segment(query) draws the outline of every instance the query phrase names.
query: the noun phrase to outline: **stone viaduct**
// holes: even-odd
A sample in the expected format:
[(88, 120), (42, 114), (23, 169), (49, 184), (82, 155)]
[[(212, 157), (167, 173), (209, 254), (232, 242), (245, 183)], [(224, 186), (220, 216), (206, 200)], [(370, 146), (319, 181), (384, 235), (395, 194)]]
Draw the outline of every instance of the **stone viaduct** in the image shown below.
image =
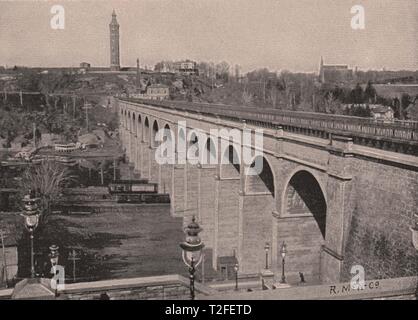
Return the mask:
[[(410, 228), (413, 224), (418, 206), (418, 139), (417, 124), (379, 124), (367, 119), (362, 120), (348, 117), (268, 110), (262, 113), (248, 108), (235, 108), (230, 106), (172, 102), (162, 102), (117, 98), (115, 102), (120, 118), (120, 136), (127, 157), (141, 177), (158, 184), (160, 192), (170, 194), (172, 215), (184, 217), (184, 225), (194, 215), (203, 229), (201, 236), (212, 264), (216, 270), (218, 258), (235, 256), (239, 263), (241, 274), (256, 275), (265, 267), (264, 245), (268, 242), (271, 248), (268, 258), (269, 267), (275, 274), (280, 275), (281, 265), (280, 249), (283, 242), (287, 243), (286, 268), (287, 275), (297, 275), (301, 271), (308, 280), (319, 279), (322, 283), (345, 281), (351, 278), (350, 270), (353, 264), (363, 265), (367, 279), (417, 275), (418, 255), (411, 242)], [(183, 141), (200, 160), (196, 163), (178, 161), (190, 157), (175, 143), (175, 163), (157, 164), (155, 152), (160, 152), (157, 134), (164, 127), (173, 133), (163, 136), (164, 140)], [(210, 136), (210, 129), (235, 129), (240, 132), (251, 130), (251, 143), (226, 135)], [(255, 129), (263, 129), (262, 151), (255, 142)], [(255, 161), (262, 161), (262, 171), (257, 174), (248, 174)], [(261, 151), (249, 161), (244, 161), (244, 150)], [(200, 133), (208, 134), (206, 141), (199, 141)], [(216, 162), (207, 163), (203, 157), (216, 158)]]

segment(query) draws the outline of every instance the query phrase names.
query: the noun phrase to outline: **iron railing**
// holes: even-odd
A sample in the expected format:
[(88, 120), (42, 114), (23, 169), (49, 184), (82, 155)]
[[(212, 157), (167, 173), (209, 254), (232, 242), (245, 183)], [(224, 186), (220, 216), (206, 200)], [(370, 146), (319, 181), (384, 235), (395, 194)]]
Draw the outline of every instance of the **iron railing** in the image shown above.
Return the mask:
[(259, 108), (217, 104), (201, 103), (165, 100), (160, 101), (128, 98), (118, 98), (123, 101), (140, 103), (152, 106), (167, 108), (181, 111), (192, 112), (217, 116), (234, 120), (244, 120), (251, 123), (269, 128), (271, 124), (276, 125), (297, 127), (306, 129), (340, 133), (371, 138), (386, 138), (402, 142), (418, 142), (418, 122), (412, 121), (401, 121), (399, 120), (385, 121), (359, 117), (308, 112), (280, 110), (267, 108)]

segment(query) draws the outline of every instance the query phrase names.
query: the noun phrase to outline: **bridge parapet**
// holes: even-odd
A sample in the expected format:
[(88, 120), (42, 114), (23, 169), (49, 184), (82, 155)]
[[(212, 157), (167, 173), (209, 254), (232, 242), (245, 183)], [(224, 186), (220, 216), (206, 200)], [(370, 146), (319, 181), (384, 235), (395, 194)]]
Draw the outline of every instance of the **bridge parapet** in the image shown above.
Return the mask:
[(268, 109), (262, 109), (261, 113), (259, 108), (245, 107), (215, 104), (196, 103), (177, 101), (165, 101), (119, 98), (124, 101), (144, 104), (155, 107), (164, 108), (185, 112), (197, 113), (233, 121), (241, 122), (245, 120), (246, 124), (265, 128), (274, 129), (282, 128), (284, 131), (327, 139), (332, 135), (351, 137), (354, 144), (357, 144), (380, 149), (413, 155), (418, 155), (418, 122), (402, 121), (385, 122), (367, 118), (338, 115)]

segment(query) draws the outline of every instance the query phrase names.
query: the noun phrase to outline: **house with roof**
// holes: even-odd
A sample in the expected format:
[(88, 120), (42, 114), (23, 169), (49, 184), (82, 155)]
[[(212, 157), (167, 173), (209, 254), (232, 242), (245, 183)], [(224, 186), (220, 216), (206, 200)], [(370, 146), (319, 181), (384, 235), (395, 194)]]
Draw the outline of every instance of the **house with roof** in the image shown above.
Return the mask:
[(394, 111), (390, 106), (378, 105), (369, 105), (371, 112), (372, 115), (375, 120), (390, 120), (390, 121), (394, 120)]
[(146, 95), (148, 99), (157, 100), (161, 100), (168, 99), (170, 95), (170, 90), (169, 86), (161, 84), (152, 84), (147, 87), (147, 90)]

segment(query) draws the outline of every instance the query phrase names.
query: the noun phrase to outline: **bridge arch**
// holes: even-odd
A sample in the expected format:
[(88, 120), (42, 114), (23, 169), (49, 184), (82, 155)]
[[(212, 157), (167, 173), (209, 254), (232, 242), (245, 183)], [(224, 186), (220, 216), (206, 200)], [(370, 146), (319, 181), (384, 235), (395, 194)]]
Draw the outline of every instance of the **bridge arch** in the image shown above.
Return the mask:
[(128, 131), (131, 132), (131, 124), (132, 126), (131, 119), (131, 115), (129, 110), (128, 113), (128, 122), (127, 122), (128, 124), (127, 128), (128, 126)]
[(124, 120), (123, 124), (125, 129), (128, 129), (128, 125), (126, 124), (128, 124), (128, 120), (127, 113), (126, 109), (125, 108), (124, 113), (123, 122)]
[(137, 134), (137, 125), (135, 113), (133, 111), (132, 116), (132, 132), (134, 135), (135, 137)]
[(244, 189), (246, 193), (260, 193), (271, 194), (274, 199), (275, 195), (275, 180), (273, 168), (269, 161), (266, 157), (261, 155), (256, 155), (253, 159), (250, 166), (246, 169), (245, 184), (245, 189)]
[(235, 178), (239, 179), (240, 177), (241, 164), (240, 157), (240, 153), (237, 151), (235, 146), (231, 144), (229, 144), (227, 148), (224, 151), (221, 157), (221, 164), (220, 169), (221, 177), (224, 178)]
[(215, 143), (213, 138), (209, 137), (206, 140), (204, 148), (202, 149), (200, 161), (203, 164), (208, 165), (212, 165), (217, 164), (218, 156), (218, 152), (216, 143)]
[(157, 134), (159, 130), (158, 120), (154, 120), (152, 128), (152, 137), (151, 146), (153, 147), (157, 147), (158, 142), (157, 141)]
[(192, 129), (188, 131), (187, 136), (187, 159), (189, 159), (189, 162), (196, 164), (199, 160), (199, 156), (200, 152), (199, 147), (199, 143), (200, 143), (197, 131), (193, 129)]
[(138, 138), (142, 137), (142, 129), (143, 131), (142, 124), (142, 119), (140, 114), (138, 114), (137, 119), (138, 117), (137, 122), (137, 136)]
[(323, 239), (325, 239), (326, 231), (326, 224), (327, 202), (325, 189), (321, 181), (312, 170), (305, 168), (296, 168), (291, 174), (286, 181), (284, 190), (282, 196), (282, 214), (287, 217), (308, 216), (312, 216), (315, 220)]
[(149, 138), (150, 132), (149, 118), (146, 116), (145, 115), (144, 128), (144, 135), (143, 137), (145, 142), (150, 142)]
[(169, 154), (168, 153), (175, 152), (176, 148), (175, 141), (175, 135), (170, 126), (167, 122), (164, 126), (164, 129), (162, 133), (162, 137), (160, 137), (160, 141), (162, 141), (166, 143), (167, 144), (169, 149), (168, 150), (164, 150), (164, 156), (169, 156)]

